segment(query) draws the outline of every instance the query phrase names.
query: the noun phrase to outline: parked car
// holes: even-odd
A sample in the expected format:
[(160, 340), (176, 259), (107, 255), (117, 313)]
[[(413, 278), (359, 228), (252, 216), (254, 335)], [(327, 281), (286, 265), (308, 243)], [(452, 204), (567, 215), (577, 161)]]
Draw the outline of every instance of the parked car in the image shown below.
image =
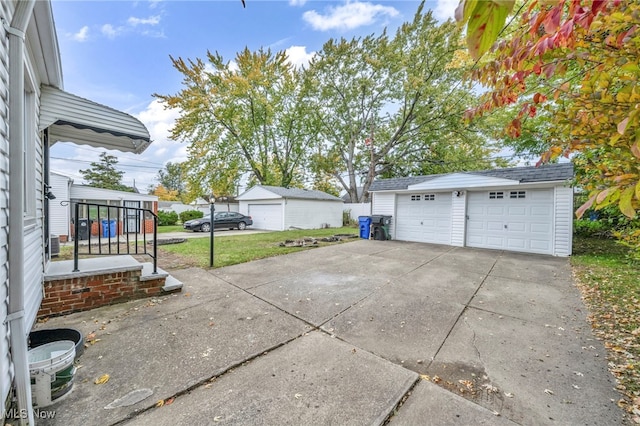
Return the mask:
[[(236, 228), (243, 231), (247, 226), (251, 226), (253, 222), (251, 217), (235, 212), (220, 212), (214, 214), (214, 229), (232, 229)], [(201, 218), (187, 221), (183, 224), (183, 228), (186, 230), (209, 232), (211, 224), (210, 215), (208, 215)]]

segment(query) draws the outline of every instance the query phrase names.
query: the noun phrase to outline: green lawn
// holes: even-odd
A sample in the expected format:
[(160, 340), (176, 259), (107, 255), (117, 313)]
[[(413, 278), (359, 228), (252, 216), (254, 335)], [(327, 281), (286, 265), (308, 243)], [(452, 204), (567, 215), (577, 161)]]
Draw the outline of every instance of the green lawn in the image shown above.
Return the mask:
[[(313, 248), (312, 246), (304, 247), (280, 247), (279, 243), (289, 240), (295, 240), (307, 237), (316, 238), (326, 237), (341, 234), (358, 235), (358, 229), (349, 227), (311, 230), (299, 230), (228, 236), (220, 236), (215, 238), (214, 254), (214, 267), (227, 266), (263, 258), (275, 256)], [(209, 267), (209, 238), (193, 238), (179, 244), (161, 245), (162, 250), (174, 253), (189, 259), (194, 266)], [(320, 246), (335, 243), (318, 242)]]
[(184, 229), (182, 225), (173, 225), (169, 226), (158, 226), (157, 229), (157, 233), (159, 234), (173, 232), (183, 231), (183, 229)]
[(604, 239), (574, 237), (574, 252), (571, 259), (577, 283), (583, 294), (584, 300), (589, 309), (594, 333), (603, 340), (608, 352), (609, 368), (619, 381), (618, 389), (629, 399), (619, 401), (619, 405), (631, 413), (635, 404), (637, 410), (640, 396), (640, 263), (630, 260), (628, 249), (612, 240)]

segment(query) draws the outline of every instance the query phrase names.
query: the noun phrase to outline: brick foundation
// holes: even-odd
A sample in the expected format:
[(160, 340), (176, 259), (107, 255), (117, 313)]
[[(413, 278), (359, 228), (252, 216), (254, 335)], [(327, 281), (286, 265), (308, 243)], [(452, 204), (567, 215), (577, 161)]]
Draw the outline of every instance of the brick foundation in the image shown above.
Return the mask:
[(116, 272), (87, 276), (82, 276), (60, 279), (53, 279), (45, 281), (44, 287), (45, 295), (38, 313), (38, 317), (63, 315), (136, 299), (150, 297), (161, 294), (165, 281), (165, 277), (140, 280), (141, 270)]

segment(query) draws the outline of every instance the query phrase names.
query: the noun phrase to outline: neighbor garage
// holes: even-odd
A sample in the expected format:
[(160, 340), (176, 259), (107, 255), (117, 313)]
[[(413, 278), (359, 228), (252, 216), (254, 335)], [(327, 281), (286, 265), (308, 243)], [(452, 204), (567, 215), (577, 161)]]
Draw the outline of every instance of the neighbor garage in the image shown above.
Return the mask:
[(259, 185), (251, 188), (237, 198), (241, 213), (251, 216), (253, 221), (253, 228), (269, 230), (304, 229), (316, 229), (328, 227), (342, 227), (343, 200), (339, 198), (320, 191), (295, 188), (288, 188)]
[(392, 237), (399, 240), (515, 251), (563, 256), (571, 255), (571, 247), (573, 212), (573, 191), (569, 184), (573, 176), (573, 166), (567, 163), (546, 165), (538, 167), (524, 167), (380, 180), (375, 181), (370, 188), (373, 214), (392, 215), (394, 219), (391, 228)]

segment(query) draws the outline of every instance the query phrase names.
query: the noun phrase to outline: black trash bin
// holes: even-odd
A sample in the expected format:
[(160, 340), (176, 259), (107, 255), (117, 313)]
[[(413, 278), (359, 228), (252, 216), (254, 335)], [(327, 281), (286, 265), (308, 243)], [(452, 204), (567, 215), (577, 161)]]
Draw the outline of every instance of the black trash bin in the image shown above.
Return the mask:
[(391, 224), (392, 216), (388, 215), (372, 215), (371, 217), (372, 234), (374, 240), (390, 240), (389, 225)]
[(81, 218), (83, 219), (78, 219), (78, 228), (77, 236), (78, 240), (87, 240), (89, 239), (90, 231), (90, 220), (85, 218)]

